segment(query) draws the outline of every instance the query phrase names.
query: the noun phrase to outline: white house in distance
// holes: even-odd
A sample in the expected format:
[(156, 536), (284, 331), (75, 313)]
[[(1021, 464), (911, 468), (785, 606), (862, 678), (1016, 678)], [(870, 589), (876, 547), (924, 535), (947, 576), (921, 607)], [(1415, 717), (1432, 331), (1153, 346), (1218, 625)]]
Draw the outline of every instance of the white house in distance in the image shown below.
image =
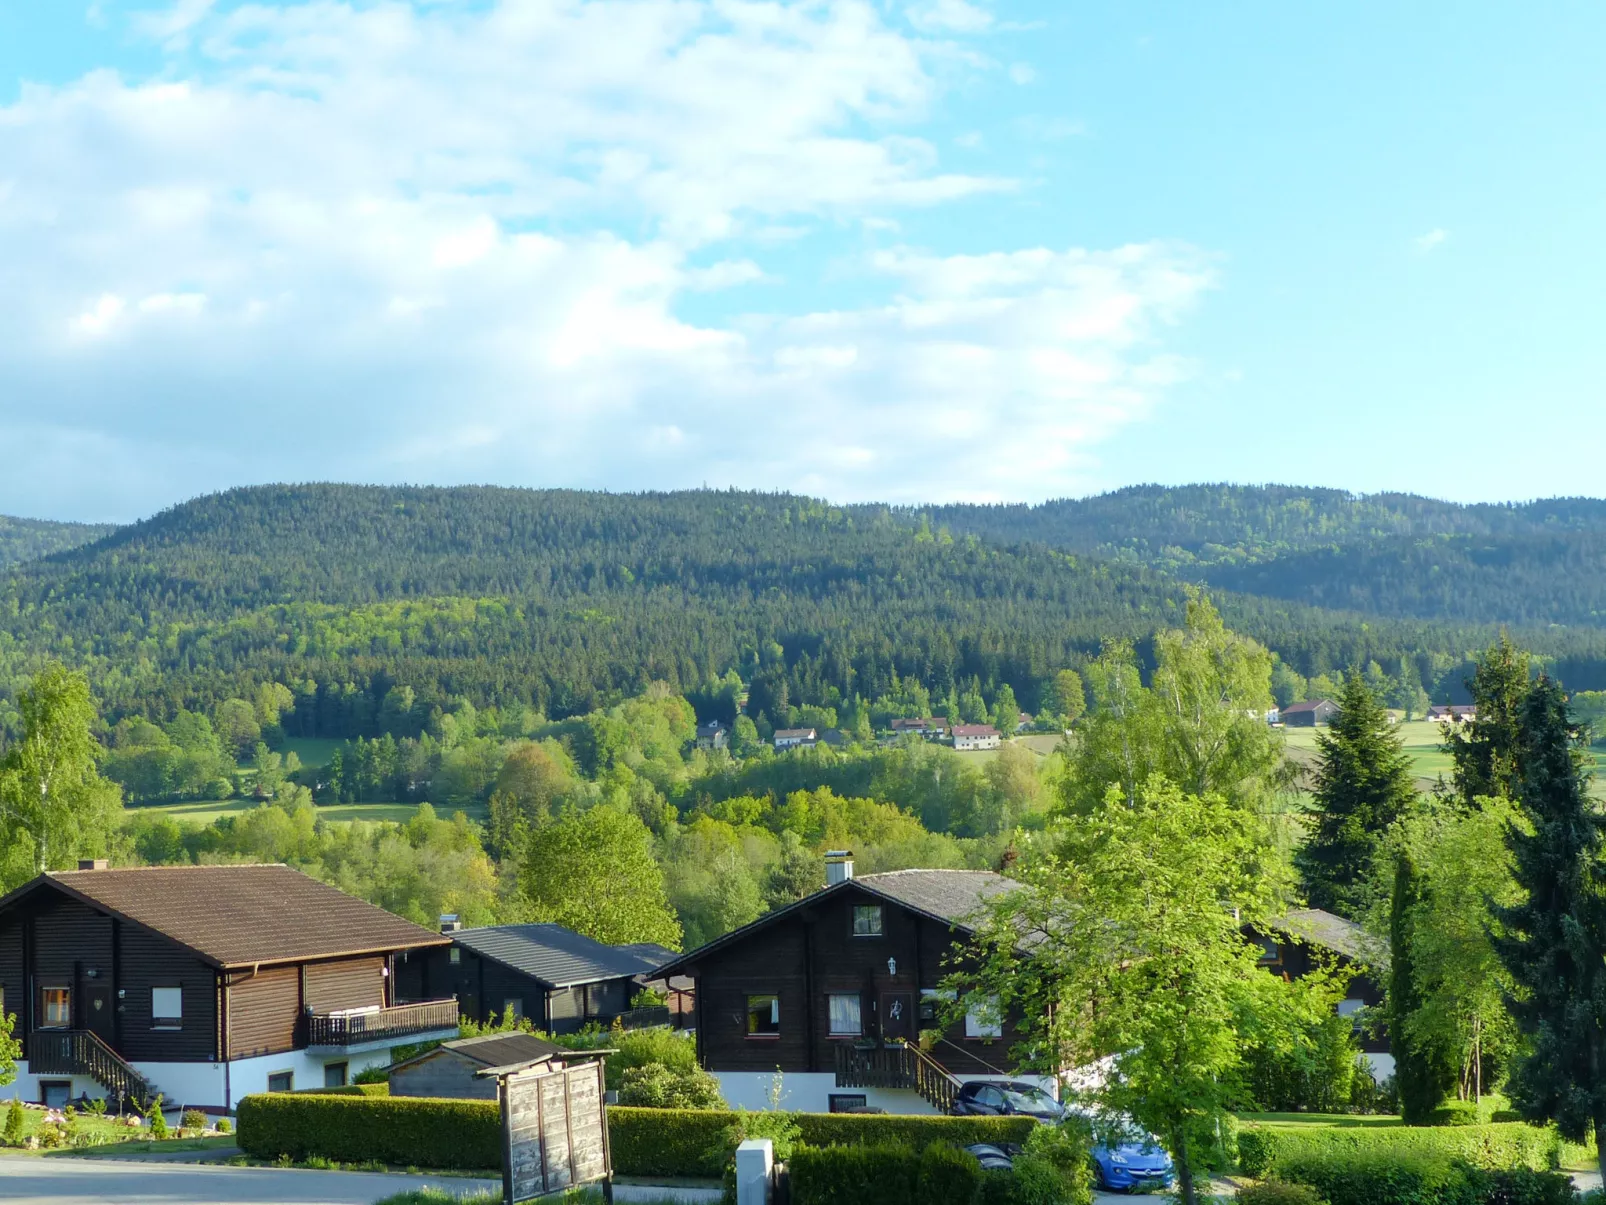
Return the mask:
[(1001, 735), (997, 729), (990, 725), (955, 725), (952, 730), (955, 751), (966, 751), (995, 749), (1001, 746)]
[(1425, 719), (1445, 725), (1460, 723), (1469, 723), (1477, 719), (1477, 708), (1473, 705), (1433, 705), (1428, 708)]
[(813, 747), (818, 741), (817, 729), (812, 728), (776, 730), (773, 737), (773, 745), (777, 751), (799, 747)]

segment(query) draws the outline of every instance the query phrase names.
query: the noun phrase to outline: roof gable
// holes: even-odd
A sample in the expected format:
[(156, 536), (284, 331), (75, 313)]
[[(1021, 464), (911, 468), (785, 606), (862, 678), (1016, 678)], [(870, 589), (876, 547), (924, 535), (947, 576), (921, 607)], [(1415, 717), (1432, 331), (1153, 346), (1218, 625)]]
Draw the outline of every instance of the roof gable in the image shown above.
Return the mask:
[(221, 968), (376, 953), (447, 943), (447, 939), (282, 864), (182, 866), (47, 872), (0, 900), (0, 910), (36, 890), (51, 889), (162, 936)]

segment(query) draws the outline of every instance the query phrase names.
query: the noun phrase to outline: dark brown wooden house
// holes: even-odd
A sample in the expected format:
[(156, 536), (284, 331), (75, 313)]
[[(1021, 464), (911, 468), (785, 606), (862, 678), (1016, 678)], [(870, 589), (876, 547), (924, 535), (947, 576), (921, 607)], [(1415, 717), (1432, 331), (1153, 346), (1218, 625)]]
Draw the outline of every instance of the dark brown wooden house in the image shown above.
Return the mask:
[(632, 1009), (633, 1000), (647, 980), (659, 978), (658, 968), (676, 957), (673, 951), (648, 943), (612, 947), (555, 924), (518, 924), (459, 929), (443, 917), (443, 931), (451, 944), (407, 954), (397, 965), (398, 983), (412, 997), (455, 996), (464, 1015), (482, 1023), (510, 1014), (529, 1019), (546, 1033), (573, 1033), (592, 1023), (607, 1027), (617, 1019), (629, 1028), (674, 1022), (670, 1008)]
[[(832, 877), (847, 876), (793, 905), (770, 914), (660, 968), (660, 973), (690, 976), (696, 984), (695, 1014), (699, 1058), (732, 1105), (765, 1109), (778, 1071), (786, 1108), (825, 1112), (869, 1105), (903, 1113), (943, 1111), (962, 1078), (1010, 1073), (1010, 1049), (1019, 1040), (1014, 1018), (980, 1009), (946, 1030), (938, 1022), (940, 984), (952, 969), (944, 963), (963, 943), (984, 901), (1014, 885), (991, 871), (909, 870), (854, 878), (838, 855)], [(942, 1029), (928, 1050), (920, 1047), (921, 1031)]]
[(0, 1007), (15, 1017), (14, 1032), (25, 1050), (16, 1086), (26, 1098), (52, 1104), (81, 1096), (142, 1098), (161, 1091), (168, 1105), (228, 1111), (247, 1093), (335, 1085), (366, 1066), (388, 1064), (391, 1044), (457, 1035), (457, 1004), (450, 997), (414, 1003), (394, 989), (397, 956), (446, 944), (449, 940), (280, 864), (116, 869), (90, 862), (77, 872), (47, 872), (0, 899)]
[(1273, 923), (1270, 934), (1250, 934), (1264, 949), (1259, 963), (1269, 971), (1292, 980), (1308, 974), (1317, 967), (1334, 964), (1353, 970), (1346, 999), (1337, 1006), (1341, 1015), (1357, 1017), (1356, 1039), (1375, 1077), (1380, 1081), (1394, 1073), (1394, 1061), (1386, 1034), (1359, 1025), (1361, 1010), (1377, 1008), (1384, 1002), (1384, 993), (1375, 975), (1387, 969), (1387, 953), (1359, 925), (1333, 913), (1317, 909), (1293, 909)]

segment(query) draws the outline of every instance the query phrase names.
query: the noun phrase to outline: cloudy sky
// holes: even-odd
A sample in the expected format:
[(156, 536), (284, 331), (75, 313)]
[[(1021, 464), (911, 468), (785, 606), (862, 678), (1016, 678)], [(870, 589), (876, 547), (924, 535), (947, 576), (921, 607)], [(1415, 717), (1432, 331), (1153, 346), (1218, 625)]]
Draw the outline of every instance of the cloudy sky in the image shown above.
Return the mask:
[(1453, 0), (1306, 5), (1034, 0), (0, 0), (0, 514), (126, 520), (203, 491), (262, 481), (486, 482), (637, 489), (716, 485), (795, 489), (842, 500), (1043, 499), (1144, 481), (1273, 480), (1484, 499), (1599, 492), (1606, 449), (1606, 87), (1606, 5)]

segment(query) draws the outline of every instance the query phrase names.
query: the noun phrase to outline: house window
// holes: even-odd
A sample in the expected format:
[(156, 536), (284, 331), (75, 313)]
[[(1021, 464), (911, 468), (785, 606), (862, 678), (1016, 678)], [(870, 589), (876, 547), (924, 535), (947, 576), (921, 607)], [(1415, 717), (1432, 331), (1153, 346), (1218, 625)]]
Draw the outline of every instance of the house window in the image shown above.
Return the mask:
[(69, 989), (64, 987), (46, 987), (42, 990), (43, 1014), (43, 1027), (58, 1028), (68, 1028), (71, 1024), (71, 1002)]
[(270, 1074), (267, 1079), (267, 1092), (272, 1093), (288, 1093), (293, 1091), (293, 1072), (286, 1071)]
[(1260, 965), (1275, 965), (1281, 962), (1280, 947), (1276, 940), (1269, 938), (1260, 938), (1257, 944), (1261, 947), (1261, 953), (1258, 961)]
[(970, 1039), (993, 1038), (1000, 1038), (1003, 1032), (1000, 1002), (996, 996), (972, 1000), (967, 1008), (965, 1024), (965, 1036)]
[(859, 1094), (830, 1094), (828, 1098), (829, 1103), (828, 1107), (830, 1113), (848, 1113), (867, 1108), (867, 1096)]
[(178, 987), (157, 987), (152, 989), (152, 1027), (158, 1029), (177, 1029), (181, 1027), (182, 1015), (182, 989)]
[(449, 949), (449, 963), (453, 965), (458, 965), (461, 961), (461, 948), (454, 946)]
[(70, 1101), (72, 1085), (70, 1080), (41, 1080), (39, 1084), (41, 1104), (50, 1109), (64, 1109)]
[(523, 997), (504, 999), (502, 1018), (503, 1022), (522, 1020), (525, 1015)]
[(324, 1064), (324, 1087), (329, 1088), (342, 1087), (347, 1085), (348, 1063), (343, 1061)]
[(778, 1037), (780, 1032), (779, 1000), (777, 995), (756, 995), (747, 997), (747, 1037), (766, 1038)]
[(853, 936), (881, 936), (883, 932), (883, 908), (879, 905), (855, 905), (853, 911)]
[(828, 999), (829, 1034), (834, 1037), (856, 1037), (862, 1035), (861, 997), (856, 993), (830, 993)]

